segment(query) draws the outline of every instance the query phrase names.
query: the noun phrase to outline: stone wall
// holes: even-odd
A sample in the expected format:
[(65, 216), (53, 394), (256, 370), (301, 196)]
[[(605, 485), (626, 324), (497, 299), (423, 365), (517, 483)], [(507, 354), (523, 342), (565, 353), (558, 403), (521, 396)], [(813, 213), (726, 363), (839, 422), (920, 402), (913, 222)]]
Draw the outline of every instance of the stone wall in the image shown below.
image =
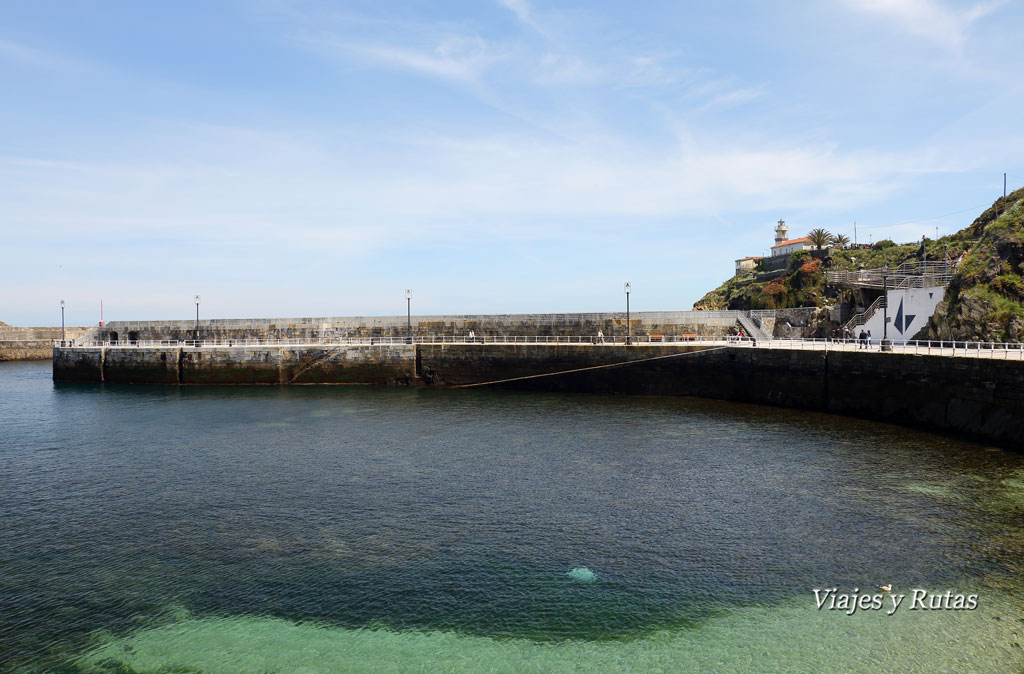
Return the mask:
[(573, 345), (520, 345), (517, 349), (477, 345), (420, 346), (422, 369), (434, 385), (454, 385), (578, 369), (553, 377), (537, 377), (496, 384), (501, 387), (537, 390), (695, 396), (828, 412), (922, 428), (936, 432), (958, 433), (1024, 450), (1024, 361), (858, 352), (770, 349), (739, 347), (691, 349), (689, 354), (597, 370), (591, 366), (672, 353), (671, 346), (642, 348), (619, 346), (606, 349)]
[(816, 315), (823, 310), (816, 307), (802, 307), (775, 310), (775, 320), (773, 328), (773, 336), (782, 339), (797, 339), (809, 337), (814, 330)]
[(244, 385), (263, 384), (278, 385), (314, 383), (319, 384), (408, 385), (416, 383), (416, 351), (414, 345), (349, 345), (334, 347), (275, 346), (247, 347), (143, 347), (121, 346), (52, 349), (54, 380), (135, 384)]
[[(0, 327), (0, 361), (19, 360), (47, 360), (51, 358), (53, 341), (61, 339), (62, 331), (61, 327), (15, 327), (4, 325)], [(64, 328), (65, 339), (81, 339), (87, 336), (92, 328), (76, 326)]]
[[(542, 336), (590, 336), (602, 332), (609, 337), (626, 335), (626, 312), (612, 313), (474, 315), (424, 315), (411, 317), (412, 333), (420, 336), (443, 335), (465, 336), (471, 329), (479, 336), (537, 335)], [(407, 335), (407, 316), (381, 316), (377, 317), (327, 317), (252, 319), (212, 319), (199, 322), (199, 338), (209, 340), (255, 339), (328, 339), (340, 337), (399, 337)], [(692, 334), (703, 336), (721, 336), (735, 331), (739, 311), (679, 311), (675, 312), (631, 312), (629, 329), (633, 335), (659, 334), (669, 336)], [(106, 341), (168, 340), (183, 341), (196, 339), (195, 321), (113, 321), (97, 331), (97, 337)]]
[(1024, 450), (1024, 361), (858, 352), (721, 347), (674, 344), (633, 346), (572, 344), (504, 344), (411, 345), (385, 345), (164, 348), (109, 347), (53, 349), (54, 380), (194, 384), (349, 384), (455, 386), (484, 383), (503, 387), (537, 390), (697, 396), (830, 412), (919, 427), (933, 431), (961, 433)]

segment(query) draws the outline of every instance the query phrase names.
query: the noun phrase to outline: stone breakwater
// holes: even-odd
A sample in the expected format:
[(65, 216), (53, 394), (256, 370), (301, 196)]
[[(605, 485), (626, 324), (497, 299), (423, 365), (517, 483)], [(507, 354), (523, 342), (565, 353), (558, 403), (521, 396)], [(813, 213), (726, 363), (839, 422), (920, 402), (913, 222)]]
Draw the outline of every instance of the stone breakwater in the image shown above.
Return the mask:
[[(404, 337), (466, 336), (470, 331), (489, 336), (594, 336), (600, 331), (609, 338), (627, 334), (627, 317), (624, 311), (599, 313), (523, 314), (383, 316), (223, 319), (200, 320), (197, 329), (194, 321), (114, 321), (94, 331), (90, 338), (104, 342), (150, 340), (189, 341), (198, 338), (204, 340), (329, 340), (337, 338)], [(661, 312), (634, 312), (630, 315), (628, 330), (634, 335), (657, 334), (667, 336), (696, 335), (702, 337), (716, 337), (732, 333), (750, 319), (744, 311), (665, 311)]]
[(1024, 449), (1024, 362), (890, 353), (770, 349), (678, 343), (659, 345), (518, 344), (434, 344), (230, 346), (204, 347), (97, 347), (53, 348), (53, 376), (56, 381), (189, 385), (236, 384), (329, 384), (454, 387), (479, 384), (527, 390), (693, 396), (843, 414), (989, 440), (1018, 450)]
[[(61, 340), (63, 330), (59, 327), (15, 327), (4, 325), (0, 327), (0, 361), (25, 360), (46, 360), (51, 358), (54, 340)], [(91, 328), (85, 327), (69, 327), (65, 328), (63, 333), (67, 339), (81, 339), (90, 333)]]

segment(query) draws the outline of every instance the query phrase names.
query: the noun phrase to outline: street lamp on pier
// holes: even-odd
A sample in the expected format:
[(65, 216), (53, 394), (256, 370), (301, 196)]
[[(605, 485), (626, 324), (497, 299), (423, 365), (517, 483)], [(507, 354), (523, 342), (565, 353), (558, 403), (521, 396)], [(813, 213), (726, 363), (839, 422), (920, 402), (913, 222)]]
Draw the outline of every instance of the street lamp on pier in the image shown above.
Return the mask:
[(196, 294), (194, 297), (194, 301), (196, 305), (195, 333), (194, 338), (198, 343), (199, 337), (199, 315), (200, 295)]
[(627, 281), (624, 284), (624, 291), (626, 295), (627, 332), (626, 343), (627, 345), (631, 344), (630, 308), (629, 299), (631, 288), (631, 283)]
[(62, 334), (62, 342), (66, 341), (65, 340), (65, 300), (62, 299), (60, 302), (61, 312)]
[(887, 338), (887, 328), (888, 324), (887, 311), (888, 302), (887, 289), (887, 279), (889, 268), (885, 263), (882, 268), (883, 292), (882, 298), (883, 314), (883, 335), (880, 347), (880, 351), (892, 351), (891, 343)]
[(407, 343), (411, 343), (412, 339), (411, 326), (411, 303), (412, 289), (406, 289), (405, 294), (407, 301)]

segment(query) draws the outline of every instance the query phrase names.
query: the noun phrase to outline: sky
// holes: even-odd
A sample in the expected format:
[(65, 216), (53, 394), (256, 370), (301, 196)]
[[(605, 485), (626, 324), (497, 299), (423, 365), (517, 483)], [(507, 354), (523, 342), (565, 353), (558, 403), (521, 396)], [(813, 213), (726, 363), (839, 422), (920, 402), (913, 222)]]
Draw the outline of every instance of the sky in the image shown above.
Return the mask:
[(202, 318), (399, 315), (406, 312), (405, 289), (412, 289), (412, 314), (454, 314), (624, 311), (627, 280), (632, 311), (684, 310), (733, 274), (735, 258), (765, 254), (773, 243), (775, 221), (785, 219), (793, 238), (821, 226), (866, 242), (889, 238), (902, 242), (951, 233), (967, 225), (1003, 192), (1024, 185), (1024, 49), (1024, 0), (901, 0), (548, 2), (539, 0), (389, 1), (247, 0), (148, 2), (109, 0), (33, 1), (0, 5), (0, 237), (5, 281), (0, 285), (0, 320), (13, 325), (56, 325), (65, 299), (67, 325), (89, 325), (104, 320), (165, 320), (194, 318), (197, 293)]

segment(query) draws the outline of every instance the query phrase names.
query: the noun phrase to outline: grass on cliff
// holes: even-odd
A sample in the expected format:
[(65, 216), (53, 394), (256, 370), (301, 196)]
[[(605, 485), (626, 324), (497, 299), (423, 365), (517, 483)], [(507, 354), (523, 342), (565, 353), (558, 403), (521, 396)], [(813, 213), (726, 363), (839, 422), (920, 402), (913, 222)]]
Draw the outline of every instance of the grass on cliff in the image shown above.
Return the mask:
[[(790, 256), (789, 264), (785, 272), (778, 276), (753, 272), (731, 278), (696, 302), (694, 309), (730, 309), (739, 310), (805, 307), (822, 307), (836, 298), (839, 294), (825, 285), (825, 265), (804, 250)], [(905, 261), (918, 259), (920, 243), (903, 245), (882, 245), (866, 249), (832, 250), (828, 269), (852, 271), (879, 268), (886, 264), (894, 268)], [(964, 248), (959, 244), (948, 246), (945, 240), (925, 243), (929, 259), (939, 259), (949, 251), (949, 256), (958, 255)]]
[[(881, 268), (885, 264), (894, 269), (903, 263), (920, 259), (921, 242), (897, 245), (889, 241), (881, 241), (868, 248), (831, 250), (829, 266), (808, 266), (809, 253), (801, 252), (792, 255), (787, 270), (778, 276), (754, 272), (732, 277), (693, 304), (695, 309), (732, 309), (739, 310), (805, 307), (822, 307), (839, 299), (839, 290), (825, 286), (825, 269), (850, 271)], [(986, 299), (993, 307), (991, 319), (1005, 322), (1004, 316), (1017, 315), (1015, 306), (1024, 306), (1024, 285), (1019, 268), (1008, 262), (986, 275), (988, 260), (1000, 257), (988, 244), (994, 237), (1021, 242), (1020, 218), (1010, 206), (1024, 198), (1024, 188), (1008, 196), (1006, 216), (1000, 216), (1001, 198), (970, 226), (954, 234), (924, 241), (927, 259), (956, 261), (966, 250), (968, 254), (958, 270), (958, 276), (964, 276), (964, 288), (973, 288), (982, 283), (987, 289), (974, 292), (970, 296)], [(996, 303), (995, 296), (1002, 298)]]
[(970, 338), (991, 341), (1024, 341), (1024, 187), (1007, 196), (1005, 203), (1001, 197), (969, 227), (956, 234), (972, 244), (958, 268), (946, 296), (948, 307), (944, 308), (943, 325), (933, 325), (933, 330), (955, 338)]

